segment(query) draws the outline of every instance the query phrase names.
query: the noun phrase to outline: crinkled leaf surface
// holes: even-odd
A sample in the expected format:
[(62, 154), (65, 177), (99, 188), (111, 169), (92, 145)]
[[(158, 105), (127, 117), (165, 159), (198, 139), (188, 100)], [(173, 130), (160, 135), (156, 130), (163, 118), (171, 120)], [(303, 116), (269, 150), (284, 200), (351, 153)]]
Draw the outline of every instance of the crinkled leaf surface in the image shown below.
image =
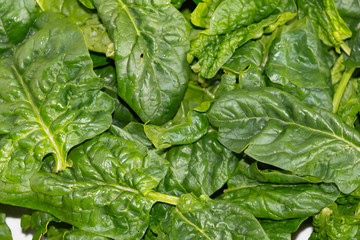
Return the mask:
[(0, 90), (0, 115), (1, 122), (6, 122), (5, 126), (1, 128), (1, 132), (6, 135), (1, 139), (0, 164), (1, 180), (8, 182), (19, 182), (27, 178), (37, 168), (45, 155), (52, 153), (55, 158), (55, 171), (63, 170), (67, 165), (72, 165), (67, 159), (67, 152), (76, 145), (106, 130), (111, 124), (111, 114), (113, 110), (113, 100), (107, 95), (100, 91), (104, 82), (92, 72), (92, 63), (80, 30), (70, 21), (58, 15), (47, 13), (40, 16), (36, 21), (37, 32), (17, 49), (14, 57), (3, 59), (0, 65), (0, 81), (3, 86)]
[(144, 122), (149, 121), (153, 124), (161, 124), (169, 120), (176, 114), (187, 85), (188, 77), (188, 65), (186, 61), (186, 54), (189, 48), (189, 24), (182, 14), (175, 9), (169, 1), (162, 0), (158, 1), (144, 1), (95, 0), (94, 3), (102, 20), (115, 44), (115, 60), (118, 82), (118, 94), (122, 97)]
[(216, 35), (225, 34), (230, 32), (238, 28), (247, 26), (255, 22), (258, 22), (267, 17), (274, 11), (278, 4), (279, 4), (280, 0), (234, 0), (224, 0), (218, 5), (211, 17), (209, 29), (211, 35)]
[(73, 20), (81, 29), (83, 33), (86, 43), (89, 49), (93, 51), (103, 53), (109, 56), (114, 56), (114, 45), (101, 22), (98, 15), (94, 12), (87, 9), (77, 0), (36, 0), (42, 11), (51, 11), (57, 13), (61, 13), (67, 16)]
[(258, 23), (254, 23), (246, 27), (239, 28), (227, 34), (221, 35), (210, 35), (208, 30), (201, 32), (195, 40), (191, 42), (190, 54), (197, 58), (201, 67), (201, 75), (206, 78), (211, 78), (215, 76), (218, 71), (231, 57), (237, 48), (254, 38), (258, 38), (265, 32), (269, 33), (276, 29), (277, 26), (284, 24), (289, 20), (293, 18), (296, 14), (287, 12), (269, 16)]
[(21, 228), (27, 230), (25, 229), (31, 228), (35, 231), (33, 236), (33, 240), (39, 240), (42, 238), (41, 237), (45, 235), (47, 231), (48, 225), (51, 221), (59, 221), (55, 217), (50, 214), (44, 212), (38, 211), (32, 211), (34, 212), (24, 213), (21, 217)]
[(119, 137), (105, 133), (75, 148), (70, 152), (69, 157), (73, 162), (73, 167), (57, 174), (42, 171), (31, 178), (31, 188), (34, 193), (35, 197), (27, 202), (27, 206), (48, 212), (61, 220), (71, 224), (80, 229), (115, 239), (140, 239), (148, 226), (150, 209), (157, 199), (150, 191), (154, 188), (165, 175), (167, 170), (166, 161), (152, 152), (148, 152), (136, 143)]
[(262, 239), (266, 240), (269, 239), (259, 223), (253, 215), (242, 208), (239, 205), (231, 203), (227, 201), (213, 200), (205, 196), (198, 198), (191, 194), (185, 194), (181, 196), (180, 201), (169, 220), (171, 223), (171, 229), (169, 233), (169, 239), (224, 239), (234, 240), (237, 239)]
[(354, 129), (349, 127), (337, 116), (329, 112), (320, 109), (316, 111), (306, 106), (295, 98), (279, 90), (267, 88), (265, 89), (241, 90), (233, 91), (219, 98), (210, 109), (209, 118), (212, 125), (219, 128), (219, 140), (228, 148), (236, 152), (241, 152), (246, 148), (245, 153), (257, 160), (292, 172), (301, 176), (312, 176), (320, 178), (325, 182), (335, 182), (343, 193), (349, 193), (356, 189), (359, 185), (360, 134)]
[(297, 0), (298, 10), (300, 17), (309, 16), (315, 27), (317, 31), (319, 37), (326, 45), (336, 47), (338, 52), (341, 47), (349, 55), (350, 49), (344, 44), (344, 40), (351, 37), (352, 33), (351, 31), (344, 21), (340, 16), (336, 8), (333, 0)]
[[(0, 3), (0, 50), (1, 58), (8, 55), (12, 53), (11, 49), (17, 44), (23, 41), (26, 37), (33, 22), (37, 16), (38, 12), (34, 0), (12, 0), (14, 1), (1, 0)], [(9, 51), (8, 54), (3, 54)]]
[(202, 194), (211, 195), (225, 184), (234, 170), (236, 165), (237, 159), (233, 153), (225, 148), (224, 149), (217, 140), (217, 132), (210, 132), (194, 144), (173, 147), (166, 153), (166, 158), (170, 163), (170, 168), (168, 174), (160, 184), (158, 190), (165, 193), (178, 196), (182, 193), (193, 193), (198, 196)]
[(312, 216), (337, 199), (339, 192), (336, 187), (332, 185), (302, 184), (286, 185), (264, 184), (256, 184), (254, 185), (243, 185), (227, 189), (225, 193), (221, 196), (221, 199), (238, 204), (258, 218), (278, 220), (306, 217)]
[[(208, 119), (206, 115), (203, 111), (207, 111), (210, 106), (210, 102), (205, 102), (204, 107), (201, 112), (194, 110), (189, 113), (188, 112), (187, 121), (181, 124), (172, 126), (167, 128), (154, 125), (145, 125), (144, 129), (147, 136), (152, 142), (156, 148), (167, 148), (173, 145), (189, 144), (193, 143), (198, 140), (207, 133), (209, 126)], [(198, 106), (202, 108), (203, 106)]]
[(360, 30), (358, 31), (357, 31), (351, 39), (350, 42), (351, 52), (350, 56), (344, 63), (347, 67), (358, 68), (360, 68)]

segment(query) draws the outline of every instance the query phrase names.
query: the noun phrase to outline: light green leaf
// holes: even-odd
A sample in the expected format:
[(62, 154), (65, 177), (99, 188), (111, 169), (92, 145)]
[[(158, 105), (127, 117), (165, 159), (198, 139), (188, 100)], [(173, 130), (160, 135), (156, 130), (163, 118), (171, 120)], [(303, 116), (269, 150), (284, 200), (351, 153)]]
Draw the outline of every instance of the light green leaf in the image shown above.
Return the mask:
[(300, 176), (314, 176), (325, 182), (335, 182), (342, 192), (349, 193), (359, 186), (359, 178), (360, 140), (360, 134), (354, 129), (349, 127), (336, 116), (329, 112), (319, 109), (315, 110), (308, 107), (292, 96), (276, 89), (268, 88), (264, 89), (242, 90), (233, 91), (215, 101), (209, 113), (209, 119), (212, 125), (219, 128), (219, 141), (234, 152), (241, 152), (246, 148), (245, 153), (255, 159), (291, 172)]
[[(113, 100), (107, 95), (100, 91), (104, 83), (92, 72), (92, 63), (80, 30), (72, 23), (63, 17), (49, 13), (40, 16), (36, 21), (35, 27), (38, 31), (22, 45), (16, 49), (14, 58), (2, 59), (0, 66), (0, 82), (4, 87), (0, 89), (0, 119), (4, 119), (7, 123), (6, 128), (1, 131), (6, 134), (1, 140), (0, 165), (1, 180), (8, 182), (20, 182), (32, 175), (34, 170), (38, 169), (44, 156), (51, 153), (55, 158), (54, 171), (61, 171), (72, 164), (67, 159), (67, 152), (76, 145), (106, 130), (111, 124), (111, 113), (113, 109)], [(6, 118), (11, 118), (11, 124)]]
[(158, 125), (170, 120), (177, 111), (185, 91), (188, 79), (188, 66), (186, 57), (189, 47), (189, 35), (190, 31), (189, 24), (182, 14), (175, 9), (168, 1), (162, 0), (153, 2), (143, 1), (136, 2), (112, 0), (95, 0), (94, 3), (103, 22), (115, 43), (115, 61), (117, 73), (119, 96), (124, 99), (143, 121)]
[(350, 54), (350, 50), (348, 46), (344, 43), (344, 40), (351, 37), (352, 33), (346, 24), (340, 16), (336, 8), (333, 0), (297, 0), (298, 7), (299, 11), (299, 17), (309, 16), (316, 29), (317, 33), (319, 37), (326, 45), (335, 47), (338, 52), (340, 51), (340, 47), (348, 56)]
[[(112, 41), (107, 33), (105, 28), (102, 24), (97, 14), (85, 8), (84, 6), (89, 7), (92, 6), (85, 3), (92, 3), (88, 0), (77, 1), (79, 0), (36, 0), (42, 11), (51, 11), (57, 13), (61, 13), (67, 16), (73, 20), (81, 29), (83, 33), (85, 40), (89, 50), (106, 54), (108, 56), (114, 56), (114, 45)], [(84, 5), (82, 7), (81, 1)]]
[(239, 28), (225, 35), (210, 35), (208, 30), (199, 33), (198, 38), (191, 42), (190, 54), (199, 59), (200, 71), (202, 77), (209, 78), (214, 77), (220, 68), (228, 61), (235, 51), (236, 49), (252, 39), (259, 38), (264, 32), (269, 33), (275, 30), (277, 26), (284, 24), (289, 20), (295, 17), (296, 13), (285, 12), (274, 15), (262, 20), (258, 23), (254, 23), (246, 27)]
[(232, 0), (223, 0), (217, 7), (211, 17), (210, 22), (209, 31), (210, 35), (216, 35), (225, 34), (230, 32), (236, 29), (241, 27), (245, 27), (255, 22), (258, 22), (267, 17), (273, 12), (280, 2), (280, 0), (249, 0), (251, 1), (239, 0), (236, 1)]

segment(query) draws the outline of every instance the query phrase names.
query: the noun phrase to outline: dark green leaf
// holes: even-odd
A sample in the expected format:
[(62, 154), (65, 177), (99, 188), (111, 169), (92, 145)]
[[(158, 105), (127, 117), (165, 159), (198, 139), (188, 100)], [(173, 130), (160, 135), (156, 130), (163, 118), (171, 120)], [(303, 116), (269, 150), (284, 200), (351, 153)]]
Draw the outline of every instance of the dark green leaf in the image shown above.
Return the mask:
[(292, 233), (298, 230), (298, 229), (301, 224), (306, 218), (300, 218), (296, 219), (292, 219), (280, 221), (268, 220), (260, 220), (260, 223), (263, 228), (268, 235), (271, 240), (291, 240), (291, 233)]
[(112, 124), (120, 127), (124, 127), (131, 122), (139, 121), (137, 117), (127, 105), (124, 101), (119, 98), (118, 94), (115, 68), (110, 65), (102, 68), (94, 69), (97, 76), (105, 80), (105, 84), (102, 90), (110, 96), (112, 97), (115, 103), (115, 108), (113, 114), (113, 120)]
[(33, 211), (35, 212), (24, 213), (21, 217), (21, 227), (26, 230), (26, 229), (30, 228), (34, 229), (35, 233), (34, 232), (33, 240), (40, 240), (47, 232), (48, 224), (53, 221), (59, 222), (57, 221), (60, 221), (53, 216), (47, 213), (38, 211)]
[(345, 66), (353, 68), (360, 68), (360, 30), (358, 31), (357, 31), (351, 39), (349, 43), (349, 45), (351, 49), (351, 53), (349, 59), (348, 57), (344, 63)]
[(178, 196), (182, 193), (193, 193), (199, 196), (202, 194), (211, 195), (225, 184), (234, 170), (237, 159), (232, 152), (222, 147), (220, 143), (217, 140), (217, 132), (210, 132), (197, 142), (190, 145), (185, 145), (171, 148), (166, 154), (166, 158), (170, 163), (169, 173), (160, 184), (158, 188), (159, 191)]
[(3, 211), (3, 209), (0, 209), (0, 239), (3, 240), (12, 240), (12, 236), (10, 228), (8, 226), (5, 221), (6, 215)]
[(164, 0), (153, 2), (141, 1), (137, 2), (110, 0), (95, 0), (94, 3), (97, 8), (99, 15), (115, 43), (115, 60), (118, 82), (118, 92), (120, 97), (125, 100), (144, 122), (155, 124), (161, 124), (171, 119), (177, 111), (185, 91), (188, 79), (188, 65), (186, 61), (186, 54), (189, 48), (189, 24), (182, 14), (175, 9), (168, 1)]
[(213, 200), (203, 195), (199, 199), (191, 194), (185, 194), (181, 196), (180, 201), (176, 209), (174, 209), (170, 220), (171, 222), (171, 228), (169, 232), (169, 239), (220, 239), (225, 240), (249, 239), (259, 240), (257, 239), (267, 240), (269, 239), (259, 223), (253, 215), (242, 208), (238, 204), (234, 204), (227, 201)]
[(11, 49), (17, 44), (23, 41), (26, 37), (29, 31), (29, 30), (38, 14), (38, 11), (35, 4), (35, 0), (12, 0), (14, 1), (1, 0), (0, 3), (0, 56), (10, 50), (7, 54), (11, 54)]
[(360, 156), (360, 136), (358, 132), (344, 123), (336, 116), (322, 109), (315, 110), (308, 107), (295, 98), (279, 90), (268, 88), (267, 89), (239, 90), (231, 92), (215, 101), (209, 113), (209, 118), (212, 125), (219, 128), (219, 140), (227, 147), (236, 152), (241, 152), (246, 148), (245, 153), (255, 159), (291, 172), (300, 176), (313, 176), (319, 178), (325, 182), (335, 182), (342, 192), (349, 193), (359, 187), (358, 160)]
[(156, 148), (167, 148), (173, 145), (189, 144), (193, 143), (198, 140), (207, 133), (209, 126), (208, 118), (205, 112), (209, 109), (211, 102), (204, 102), (197, 106), (193, 111), (189, 112), (187, 117), (187, 121), (181, 124), (172, 126), (167, 128), (154, 125), (144, 125), (144, 130), (147, 136), (152, 142)]

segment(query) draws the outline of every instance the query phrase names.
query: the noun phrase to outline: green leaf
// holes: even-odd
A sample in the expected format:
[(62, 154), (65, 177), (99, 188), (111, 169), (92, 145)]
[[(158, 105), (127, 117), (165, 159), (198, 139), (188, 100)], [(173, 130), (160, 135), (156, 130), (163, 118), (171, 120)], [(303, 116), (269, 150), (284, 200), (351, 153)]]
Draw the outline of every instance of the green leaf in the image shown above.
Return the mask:
[(291, 233), (297, 231), (299, 227), (304, 220), (306, 220), (306, 218), (298, 218), (296, 219), (292, 219), (280, 221), (268, 220), (260, 220), (260, 223), (263, 228), (268, 235), (270, 239), (277, 240), (291, 240)]
[(113, 120), (112, 124), (120, 127), (124, 127), (131, 122), (139, 121), (137, 117), (127, 105), (124, 101), (120, 99), (117, 93), (118, 90), (117, 85), (115, 68), (110, 65), (105, 67), (96, 69), (94, 70), (98, 77), (105, 80), (105, 84), (102, 90), (114, 99), (115, 107), (113, 114)]
[(314, 240), (319, 239), (357, 239), (360, 235), (360, 231), (359, 216), (358, 212), (353, 212), (350, 214), (345, 214), (341, 212), (337, 205), (334, 203), (327, 207), (322, 210), (319, 214), (315, 215), (313, 219), (314, 231), (311, 236), (310, 239)]
[(242, 0), (235, 1), (231, 0), (222, 0), (212, 15), (210, 21), (209, 31), (210, 35), (216, 35), (225, 34), (230, 32), (236, 29), (241, 27), (245, 27), (255, 22), (258, 22), (267, 17), (272, 13), (279, 4), (280, 0), (252, 0), (248, 1)]
[(33, 240), (40, 240), (47, 232), (47, 230), (49, 223), (53, 221), (58, 222), (59, 220), (53, 216), (47, 213), (38, 211), (33, 211), (35, 212), (24, 213), (21, 217), (21, 228), (26, 230), (26, 229), (30, 228), (34, 229), (35, 233), (34, 232)]
[(57, 174), (46, 172), (39, 172), (31, 178), (31, 189), (36, 197), (26, 200), (25, 206), (48, 212), (62, 221), (69, 223), (82, 230), (117, 239), (140, 239), (149, 225), (149, 213), (152, 206), (156, 201), (177, 202), (176, 198), (151, 191), (166, 174), (167, 162), (151, 151), (146, 151), (136, 143), (119, 137), (105, 133), (75, 148), (70, 152), (69, 157), (73, 162), (73, 167)]
[(335, 47), (338, 53), (341, 47), (346, 54), (350, 55), (350, 50), (344, 42), (344, 40), (351, 37), (352, 33), (346, 24), (340, 16), (336, 8), (333, 0), (299, 0), (297, 1), (299, 12), (299, 17), (309, 16), (316, 29), (317, 33), (319, 37), (326, 45)]
[(266, 66), (266, 74), (272, 82), (277, 84), (286, 85), (290, 82), (296, 86), (302, 88), (306, 88), (310, 89), (315, 88), (329, 88), (327, 82), (330, 77), (330, 67), (328, 61), (328, 53), (320, 41), (310, 21), (305, 18), (299, 21), (295, 22), (288, 26), (284, 26), (279, 32), (278, 35), (274, 40), (270, 48), (268, 59)]
[(349, 193), (359, 187), (359, 178), (357, 164), (360, 157), (360, 134), (354, 129), (349, 127), (336, 116), (329, 112), (319, 109), (315, 110), (306, 106), (290, 95), (275, 89), (268, 88), (264, 89), (242, 90), (233, 91), (219, 98), (209, 111), (209, 120), (212, 125), (219, 128), (219, 141), (234, 152), (241, 152), (246, 148), (245, 153), (255, 159), (291, 172), (300, 176), (313, 176), (321, 179), (325, 182), (335, 182), (342, 192)]
[(38, 11), (35, 4), (35, 0), (17, 0), (11, 1), (1, 0), (0, 3), (0, 56), (8, 51), (7, 55), (12, 53), (12, 48), (25, 39), (29, 31), (29, 30), (38, 14)]
[(0, 209), (0, 239), (3, 240), (12, 240), (12, 236), (10, 228), (8, 226), (5, 221), (6, 215), (3, 211), (3, 209)]
[(95, 0), (94, 3), (97, 8), (99, 15), (115, 43), (115, 61), (117, 73), (119, 96), (124, 99), (143, 121), (158, 125), (170, 120), (177, 111), (185, 91), (188, 79), (188, 65), (186, 61), (186, 54), (189, 48), (189, 35), (190, 31), (189, 24), (182, 14), (175, 9), (168, 1), (162, 0), (154, 2), (141, 1), (137, 2), (110, 0)]
[(187, 114), (187, 122), (177, 125), (172, 126), (167, 128), (154, 125), (144, 125), (144, 130), (147, 136), (152, 142), (156, 148), (167, 148), (173, 145), (189, 144), (193, 143), (198, 140), (202, 137), (208, 132), (209, 124), (208, 119), (206, 115), (203, 111), (207, 111), (210, 106), (210, 102), (205, 102), (196, 108), (204, 107), (200, 112), (195, 109)]
[(191, 21), (195, 26), (205, 28), (209, 28), (210, 24), (210, 20), (217, 7), (222, 1), (220, 0), (202, 0), (197, 6), (191, 14)]
[(4, 87), (0, 89), (0, 107), (1, 119), (7, 123), (5, 128), (2, 128), (2, 133), (6, 134), (1, 140), (0, 166), (1, 180), (8, 182), (20, 182), (32, 175), (34, 170), (38, 169), (44, 156), (51, 153), (55, 159), (54, 171), (61, 171), (72, 164), (67, 159), (67, 152), (73, 147), (86, 140), (106, 130), (111, 124), (111, 113), (113, 109), (113, 100), (107, 95), (100, 91), (104, 83), (92, 72), (92, 63), (80, 30), (72, 23), (63, 17), (49, 13), (41, 15), (36, 21), (35, 27), (38, 31), (22, 45), (16, 49), (14, 58), (2, 59), (0, 66), (0, 82)]
[(199, 199), (191, 194), (184, 194), (181, 197), (176, 209), (174, 209), (171, 218), (167, 220), (171, 222), (171, 228), (169, 232), (169, 239), (179, 239), (186, 237), (185, 239), (230, 239), (234, 240), (241, 239), (262, 239), (266, 240), (269, 239), (259, 223), (253, 215), (242, 208), (239, 205), (231, 203), (227, 201), (213, 200), (203, 195)]
[(210, 132), (198, 141), (190, 145), (184, 145), (171, 148), (166, 154), (166, 158), (170, 163), (170, 168), (168, 174), (160, 184), (158, 190), (165, 193), (178, 196), (182, 193), (193, 193), (198, 196), (205, 194), (210, 196), (225, 184), (234, 170), (236, 165), (237, 159), (233, 153), (225, 148), (224, 149), (217, 140), (217, 133), (213, 131), (214, 132)]
[(295, 17), (295, 13), (286, 12), (273, 15), (263, 20), (258, 23), (254, 23), (246, 27), (239, 28), (225, 35), (209, 35), (209, 30), (204, 31), (199, 34), (197, 39), (191, 42), (190, 54), (199, 59), (198, 63), (201, 68), (201, 76), (208, 78), (214, 77), (220, 68), (228, 61), (235, 51), (236, 49), (252, 39), (261, 37), (264, 32), (269, 33), (275, 30), (277, 26), (284, 24), (289, 20)]
[(67, 16), (73, 20), (81, 29), (83, 33), (86, 43), (89, 49), (93, 51), (106, 54), (108, 56), (114, 56), (114, 45), (112, 41), (107, 33), (105, 28), (102, 24), (97, 14), (82, 6), (81, 2), (87, 7), (92, 7), (86, 3), (92, 3), (88, 0), (80, 0), (82, 1), (74, 0), (36, 0), (42, 11), (51, 11), (57, 13), (61, 13)]
[(95, 7), (92, 1), (93, 0), (79, 0), (84, 6), (90, 9), (94, 9)]
[(239, 75), (239, 83), (241, 88), (257, 87), (261, 87), (265, 86), (265, 80), (263, 76), (264, 69), (262, 65), (264, 49), (262, 44), (258, 41), (250, 41), (236, 50), (231, 58), (226, 62), (222, 68), (227, 71), (230, 71), (234, 73)]
[(349, 45), (351, 48), (351, 53), (349, 57), (345, 60), (344, 65), (348, 67), (355, 68), (360, 68), (360, 30), (358, 31), (357, 31), (351, 39), (349, 43)]
[(339, 192), (335, 186), (324, 184), (289, 184), (285, 185), (265, 184), (255, 184), (251, 185), (244, 185), (227, 189), (221, 197), (224, 200), (241, 206), (258, 218), (277, 220), (308, 217), (318, 213), (323, 208), (334, 201), (335, 201), (339, 194)]

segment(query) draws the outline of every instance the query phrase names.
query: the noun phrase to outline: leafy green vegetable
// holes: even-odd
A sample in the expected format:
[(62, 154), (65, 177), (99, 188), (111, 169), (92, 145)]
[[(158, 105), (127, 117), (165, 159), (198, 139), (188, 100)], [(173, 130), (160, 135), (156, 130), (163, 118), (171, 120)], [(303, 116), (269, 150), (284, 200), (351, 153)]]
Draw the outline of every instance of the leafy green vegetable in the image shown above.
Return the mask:
[[(172, 118), (175, 114), (185, 91), (188, 74), (188, 67), (186, 63), (186, 56), (189, 46), (189, 27), (187, 22), (183, 16), (177, 12), (175, 8), (166, 1), (148, 2), (144, 1), (136, 2), (132, 2), (95, 0), (94, 3), (98, 11), (99, 15), (115, 43), (115, 63), (117, 72), (119, 96), (126, 101), (129, 105), (139, 116), (145, 122), (149, 121), (153, 124), (161, 124)], [(160, 29), (154, 27), (162, 25)], [(120, 27), (124, 25), (127, 27)]]
[(241, 152), (246, 148), (245, 153), (257, 160), (292, 172), (301, 176), (309, 175), (320, 178), (325, 182), (335, 182), (342, 192), (349, 193), (359, 187), (359, 181), (356, 168), (360, 152), (360, 136), (357, 131), (349, 127), (336, 116), (324, 110), (319, 109), (316, 111), (306, 106), (295, 98), (279, 90), (269, 88), (261, 90), (237, 90), (220, 97), (210, 110), (209, 117), (211, 124), (219, 128), (219, 141), (234, 152)]
[[(360, 167), (360, 89), (359, 85), (360, 5), (357, 0), (249, 0), (159, 0), (155, 1), (111, 0), (0, 0), (0, 203), (30, 209), (22, 217), (22, 228), (33, 228), (35, 239), (64, 240), (95, 240), (248, 239), (291, 240), (305, 220), (313, 220), (314, 232), (310, 239), (359, 239)], [(0, 212), (0, 239), (11, 239), (11, 233), (4, 220), (5, 214)]]
[[(1, 139), (1, 151), (0, 156), (2, 181), (11, 182), (19, 182), (29, 177), (28, 173), (38, 167), (45, 155), (52, 153), (55, 158), (54, 171), (64, 170), (66, 166), (71, 166), (71, 162), (67, 160), (67, 152), (76, 145), (106, 130), (111, 124), (111, 113), (113, 109), (113, 101), (109, 96), (100, 91), (103, 84), (92, 71), (92, 63), (80, 30), (68, 20), (58, 15), (48, 13), (42, 15), (37, 19), (35, 27), (39, 30), (24, 44), (16, 49), (15, 56), (1, 60), (0, 69), (1, 74), (0, 81), (5, 87), (0, 89), (1, 103), (1, 121), (5, 123), (1, 128), (1, 132), (6, 135)], [(25, 159), (23, 166), (18, 165)]]
[(5, 240), (12, 240), (11, 230), (9, 228), (5, 221), (6, 214), (0, 208), (0, 239)]

